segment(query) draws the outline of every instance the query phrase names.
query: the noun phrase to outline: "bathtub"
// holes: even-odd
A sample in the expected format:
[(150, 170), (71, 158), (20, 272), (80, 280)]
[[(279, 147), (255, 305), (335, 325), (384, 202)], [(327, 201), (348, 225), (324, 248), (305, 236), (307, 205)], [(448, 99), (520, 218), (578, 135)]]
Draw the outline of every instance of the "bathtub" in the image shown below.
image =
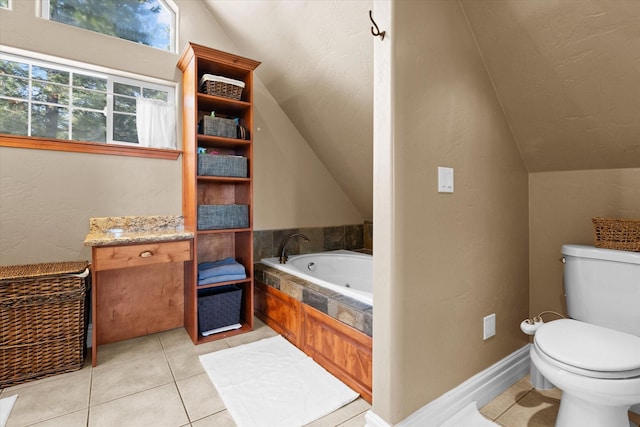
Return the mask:
[(373, 286), (373, 259), (371, 255), (345, 250), (332, 251), (290, 256), (286, 264), (279, 264), (279, 257), (263, 258), (261, 262), (269, 266), (355, 299), (368, 305), (373, 306), (372, 290)]

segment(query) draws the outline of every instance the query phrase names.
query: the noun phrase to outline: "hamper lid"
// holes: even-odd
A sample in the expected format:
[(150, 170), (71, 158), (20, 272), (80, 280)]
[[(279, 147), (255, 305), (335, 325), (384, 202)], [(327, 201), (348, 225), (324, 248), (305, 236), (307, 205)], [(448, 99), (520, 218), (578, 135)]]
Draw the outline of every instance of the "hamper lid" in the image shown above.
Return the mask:
[(30, 278), (59, 275), (72, 274), (78, 274), (84, 272), (90, 264), (88, 261), (73, 261), (69, 262), (58, 262), (34, 264), (6, 266), (0, 266), (0, 280), (4, 280)]

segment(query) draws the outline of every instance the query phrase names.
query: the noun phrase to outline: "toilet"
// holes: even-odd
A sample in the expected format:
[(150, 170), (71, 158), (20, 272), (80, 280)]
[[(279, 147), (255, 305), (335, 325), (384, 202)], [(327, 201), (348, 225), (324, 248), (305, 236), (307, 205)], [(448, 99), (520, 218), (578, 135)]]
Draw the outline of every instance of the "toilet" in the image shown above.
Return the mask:
[(563, 245), (564, 279), (567, 310), (570, 319), (561, 319), (544, 324), (536, 330), (530, 353), (532, 362), (540, 373), (563, 392), (555, 427), (630, 427), (628, 411), (632, 406), (640, 404), (640, 253), (599, 248), (580, 245)]

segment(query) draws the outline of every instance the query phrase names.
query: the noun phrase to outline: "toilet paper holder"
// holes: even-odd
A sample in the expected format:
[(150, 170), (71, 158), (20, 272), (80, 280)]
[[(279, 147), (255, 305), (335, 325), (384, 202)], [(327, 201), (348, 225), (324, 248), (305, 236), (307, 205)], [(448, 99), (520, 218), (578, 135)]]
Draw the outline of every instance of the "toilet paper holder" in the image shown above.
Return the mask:
[(566, 318), (563, 315), (554, 311), (543, 311), (533, 318), (529, 318), (522, 321), (520, 325), (520, 329), (527, 335), (534, 335), (535, 333), (544, 323), (542, 316), (546, 314), (553, 314), (561, 318)]

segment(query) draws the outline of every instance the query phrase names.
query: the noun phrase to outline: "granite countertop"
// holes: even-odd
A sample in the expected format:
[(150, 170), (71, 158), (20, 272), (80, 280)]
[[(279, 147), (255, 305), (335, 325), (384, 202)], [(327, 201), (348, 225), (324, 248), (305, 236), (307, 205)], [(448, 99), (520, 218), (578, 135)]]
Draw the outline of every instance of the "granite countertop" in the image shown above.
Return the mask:
[(90, 230), (84, 241), (85, 246), (102, 246), (171, 241), (192, 239), (195, 233), (184, 230), (184, 220), (182, 216), (128, 216), (126, 217), (114, 217), (90, 218)]

